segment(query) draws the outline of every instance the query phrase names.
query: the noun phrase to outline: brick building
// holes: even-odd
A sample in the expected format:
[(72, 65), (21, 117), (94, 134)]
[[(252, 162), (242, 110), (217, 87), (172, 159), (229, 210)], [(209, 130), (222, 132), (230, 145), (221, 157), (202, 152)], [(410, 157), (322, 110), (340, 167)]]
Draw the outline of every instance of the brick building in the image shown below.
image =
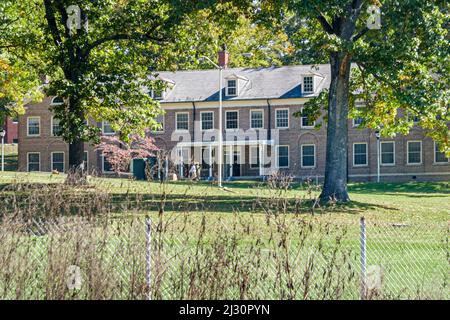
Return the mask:
[[(301, 111), (303, 104), (329, 86), (330, 74), (330, 65), (311, 65), (262, 68), (226, 68), (227, 54), (220, 53), (219, 64), (223, 65), (223, 142), (224, 178), (256, 178), (278, 171), (293, 175), (299, 179), (311, 178), (319, 180), (323, 178), (325, 167), (326, 129), (325, 124), (319, 129), (305, 117), (294, 117), (294, 113)], [(159, 100), (165, 114), (157, 119), (162, 128), (152, 133), (159, 148), (170, 153), (163, 165), (160, 161), (161, 170), (173, 170), (180, 176), (185, 176), (191, 160), (202, 163), (201, 175), (205, 178), (217, 175), (219, 112), (219, 70), (194, 70), (196, 71), (160, 72), (158, 79), (167, 83), (167, 89), (163, 92), (151, 92), (154, 98)], [(426, 137), (421, 127), (416, 124), (407, 136), (399, 135), (393, 139), (381, 138), (379, 150), (374, 130), (359, 127), (360, 119), (349, 119), (348, 176), (349, 181), (376, 181), (379, 161), (381, 181), (434, 180), (450, 180), (450, 163), (431, 138)], [(64, 171), (68, 164), (68, 147), (55, 133), (58, 129), (58, 124), (49, 110), (51, 103), (59, 103), (57, 99), (48, 97), (40, 103), (26, 106), (26, 114), (19, 119), (19, 170)], [(85, 158), (89, 168), (105, 173), (110, 172), (110, 167), (97, 150), (86, 144)], [(104, 134), (114, 134), (107, 123), (98, 123)]]
[(18, 118), (13, 118), (7, 117), (3, 126), (3, 128), (6, 132), (6, 134), (4, 140), (5, 143), (8, 144), (18, 143)]

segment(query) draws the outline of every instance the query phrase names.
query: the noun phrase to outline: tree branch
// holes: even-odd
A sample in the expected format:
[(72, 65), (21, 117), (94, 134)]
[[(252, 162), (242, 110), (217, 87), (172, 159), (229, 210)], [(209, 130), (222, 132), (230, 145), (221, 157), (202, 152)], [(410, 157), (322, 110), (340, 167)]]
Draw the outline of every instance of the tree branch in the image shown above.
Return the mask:
[(98, 39), (87, 46), (84, 51), (84, 57), (88, 57), (91, 51), (95, 48), (105, 43), (110, 41), (133, 40), (148, 40), (158, 42), (164, 42), (165, 40), (161, 38), (149, 35), (156, 29), (156, 25), (148, 32), (144, 34), (138, 33), (124, 34), (126, 33), (120, 34), (115, 34)]
[(52, 6), (52, 0), (44, 0), (45, 14), (47, 22), (47, 24), (50, 30), (51, 35), (55, 44), (59, 49), (61, 47), (62, 41), (61, 36), (58, 29), (54, 12)]
[(330, 34), (336, 33), (335, 32), (333, 28), (327, 20), (320, 10), (316, 7), (316, 12), (317, 10), (318, 14), (317, 18), (320, 23), (325, 31)]
[(355, 42), (365, 35), (370, 29), (367, 26), (362, 29), (362, 30), (352, 37), (352, 41)]

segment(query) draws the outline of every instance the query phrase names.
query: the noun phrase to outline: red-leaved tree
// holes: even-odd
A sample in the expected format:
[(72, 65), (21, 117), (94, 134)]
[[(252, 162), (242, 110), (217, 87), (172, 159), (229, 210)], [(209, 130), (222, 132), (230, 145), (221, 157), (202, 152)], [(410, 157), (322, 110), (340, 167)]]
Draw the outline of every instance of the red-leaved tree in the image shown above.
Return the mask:
[(155, 155), (155, 152), (159, 150), (154, 143), (154, 139), (150, 137), (143, 137), (136, 135), (132, 135), (129, 143), (122, 141), (116, 136), (103, 136), (100, 144), (95, 148), (101, 151), (106, 160), (109, 162), (114, 172), (119, 173), (128, 171), (131, 160), (135, 158), (147, 158)]

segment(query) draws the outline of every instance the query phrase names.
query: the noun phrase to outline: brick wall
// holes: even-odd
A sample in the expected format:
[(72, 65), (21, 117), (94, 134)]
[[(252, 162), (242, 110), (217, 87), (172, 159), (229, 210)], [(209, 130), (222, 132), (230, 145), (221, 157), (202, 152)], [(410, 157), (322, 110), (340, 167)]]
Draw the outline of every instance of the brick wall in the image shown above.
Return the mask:
[[(293, 113), (300, 110), (302, 106), (298, 104), (292, 105), (272, 105), (270, 109), (271, 128), (276, 128), (276, 109), (289, 108), (289, 128), (279, 130), (279, 145), (289, 145), (289, 167), (279, 170), (286, 173), (295, 175), (299, 179), (311, 178), (322, 180), (325, 170), (326, 126), (324, 125), (319, 129), (301, 127), (301, 119), (293, 117)], [(381, 138), (381, 141), (393, 141), (395, 145), (395, 165), (389, 166), (381, 166), (381, 181), (434, 180), (450, 180), (450, 163), (434, 164), (434, 143), (432, 139), (425, 136), (423, 130), (416, 126), (411, 131), (408, 136), (399, 135), (392, 139)], [(27, 152), (41, 152), (41, 171), (51, 171), (51, 152), (62, 151), (66, 153), (65, 159), (66, 167), (68, 162), (67, 151), (67, 146), (60, 138), (51, 136), (51, 113), (48, 109), (51, 99), (47, 98), (41, 103), (28, 106), (26, 114), (19, 119), (19, 170), (27, 171)], [(377, 169), (377, 141), (373, 130), (353, 127), (353, 121), (349, 120), (348, 176), (350, 181), (376, 181)], [(190, 139), (199, 140), (201, 112), (214, 111), (214, 127), (218, 129), (219, 117), (217, 108), (206, 106), (200, 103), (196, 103), (194, 112), (194, 105), (185, 104), (181, 107), (173, 106), (167, 107), (163, 104), (166, 112), (164, 119), (164, 132), (153, 134), (156, 143), (161, 149), (170, 150), (176, 145), (182, 134), (175, 130), (177, 112), (187, 112), (189, 116), (189, 129)], [(264, 110), (264, 128), (268, 128), (269, 122), (269, 106), (256, 104), (239, 107), (224, 106), (223, 120), (225, 129), (225, 112), (235, 110), (239, 112), (239, 128), (246, 130), (250, 127), (250, 110)], [(407, 164), (407, 141), (422, 141), (422, 163), (415, 165)], [(361, 166), (353, 166), (353, 143), (367, 143), (367, 165)], [(301, 145), (315, 145), (315, 166), (311, 168), (304, 168), (301, 164)], [(27, 118), (32, 116), (39, 116), (41, 123), (41, 132), (39, 137), (27, 137)], [(251, 168), (248, 161), (250, 155), (248, 146), (241, 149), (241, 157), (247, 158), (247, 164), (241, 165), (241, 176), (259, 176), (259, 168)], [(86, 145), (89, 155), (89, 164), (91, 168), (101, 169), (101, 159), (92, 146)], [(228, 133), (224, 128), (224, 137)], [(194, 125), (198, 129), (194, 133)], [(275, 146), (270, 151), (275, 152)], [(272, 138), (276, 138), (272, 132)]]

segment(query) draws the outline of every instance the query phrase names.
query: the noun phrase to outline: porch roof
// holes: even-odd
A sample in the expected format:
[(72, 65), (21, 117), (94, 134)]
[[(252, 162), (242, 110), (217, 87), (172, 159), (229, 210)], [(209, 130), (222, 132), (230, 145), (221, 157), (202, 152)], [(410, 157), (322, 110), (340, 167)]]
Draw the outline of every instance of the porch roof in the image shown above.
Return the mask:
[[(270, 145), (275, 145), (274, 140), (239, 140), (235, 141), (223, 141), (222, 144), (224, 146), (247, 146)], [(215, 147), (219, 145), (219, 141), (196, 141), (192, 142), (178, 142), (176, 146), (180, 148), (183, 147), (199, 147), (210, 146)]]

